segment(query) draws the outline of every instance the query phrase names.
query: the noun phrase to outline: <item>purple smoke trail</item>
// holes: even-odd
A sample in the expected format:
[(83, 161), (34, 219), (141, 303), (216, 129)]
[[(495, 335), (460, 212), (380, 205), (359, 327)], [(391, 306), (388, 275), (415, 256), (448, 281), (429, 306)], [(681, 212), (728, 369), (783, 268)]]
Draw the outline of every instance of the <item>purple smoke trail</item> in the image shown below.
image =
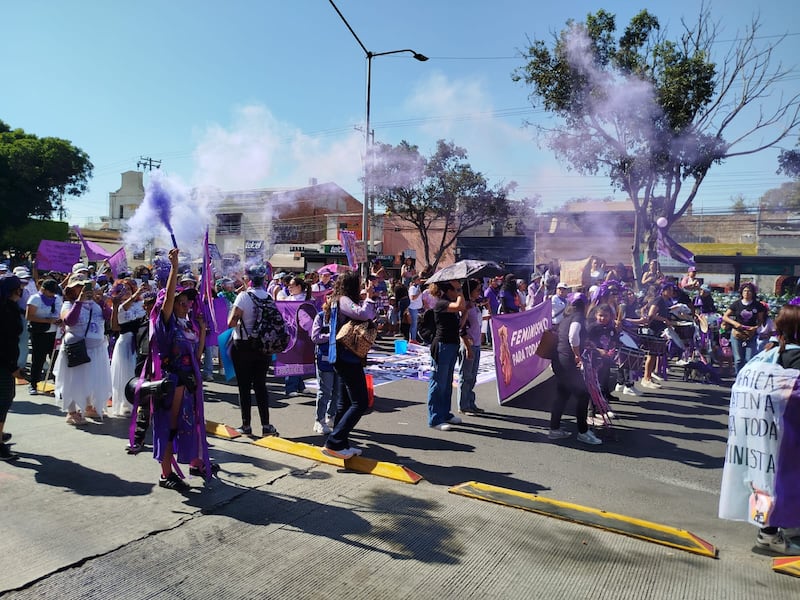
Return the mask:
[(178, 247), (171, 223), (171, 198), (158, 179), (153, 178), (150, 183), (150, 196), (152, 204), (157, 213), (159, 218), (162, 222), (170, 234), (174, 249)]

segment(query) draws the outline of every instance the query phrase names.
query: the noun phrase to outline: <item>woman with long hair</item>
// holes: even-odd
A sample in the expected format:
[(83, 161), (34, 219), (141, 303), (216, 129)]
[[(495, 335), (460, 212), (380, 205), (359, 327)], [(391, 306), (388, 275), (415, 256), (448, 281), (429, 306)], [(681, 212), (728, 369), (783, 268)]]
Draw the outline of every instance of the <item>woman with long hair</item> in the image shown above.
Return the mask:
[(25, 315), (28, 325), (32, 354), (30, 377), (30, 393), (34, 395), (38, 394), (38, 384), (42, 379), (43, 366), (45, 361), (49, 356), (52, 361), (52, 355), (54, 350), (56, 331), (61, 322), (61, 315), (62, 300), (60, 294), (61, 290), (56, 280), (52, 279), (45, 279), (41, 284), (38, 293), (31, 295), (28, 301)]
[(6, 443), (11, 438), (11, 434), (3, 432), (6, 418), (15, 396), (15, 378), (21, 377), (21, 370), (17, 364), (19, 352), (19, 339), (23, 329), (20, 317), (18, 303), (22, 295), (23, 287), (21, 280), (15, 276), (0, 277), (0, 328), (3, 332), (0, 338), (0, 461), (14, 460), (18, 456), (10, 450)]
[[(105, 335), (105, 323), (111, 316), (111, 310), (103, 301), (102, 292), (95, 291), (93, 282), (79, 275), (72, 275), (65, 286), (61, 317), (65, 326), (62, 348), (54, 363), (55, 385), (55, 394), (63, 410), (67, 412), (66, 423), (72, 425), (86, 425), (85, 415), (99, 418), (107, 401), (111, 397), (112, 389), (108, 345)], [(64, 346), (80, 340), (84, 338), (90, 362), (70, 367)]]
[(428, 390), (428, 426), (443, 431), (449, 431), (452, 425), (461, 423), (461, 418), (451, 413), (452, 386), (455, 367), (457, 361), (460, 344), (459, 326), (460, 322), (460, 313), (467, 308), (460, 282), (456, 280), (431, 284), (429, 291), (438, 299), (433, 308), (436, 328), (431, 347), (432, 365), (433, 367)]
[(578, 433), (577, 440), (583, 443), (597, 446), (603, 442), (588, 429), (587, 420), (590, 396), (585, 383), (582, 371), (582, 354), (586, 346), (587, 334), (586, 320), (587, 302), (586, 297), (581, 293), (572, 293), (568, 298), (569, 305), (559, 326), (558, 334), (557, 357), (552, 363), (557, 383), (557, 395), (551, 406), (549, 439), (556, 440), (570, 437), (571, 433), (560, 426), (564, 409), (568, 400), (574, 399)]
[[(329, 360), (341, 382), (340, 396), (332, 431), (328, 435), (322, 451), (329, 456), (346, 459), (362, 454), (360, 449), (351, 447), (349, 436), (368, 407), (368, 393), (362, 359), (350, 351), (341, 342), (329, 343)], [(334, 286), (332, 294), (327, 304), (330, 323), (330, 335), (335, 339), (336, 335), (349, 320), (362, 321), (372, 320), (376, 314), (375, 304), (372, 298), (373, 290), (372, 281), (368, 279), (365, 285), (365, 295), (363, 300), (359, 273), (350, 271), (339, 276)]]
[(756, 289), (753, 283), (748, 282), (742, 285), (739, 290), (740, 298), (732, 303), (723, 315), (722, 320), (733, 328), (731, 336), (731, 344), (736, 374), (756, 353), (758, 341), (757, 336), (758, 328), (764, 325), (767, 314), (766, 308), (756, 299)]
[(476, 405), (476, 396), (474, 390), (477, 378), (480, 361), (482, 308), (478, 302), (482, 289), (481, 280), (472, 278), (466, 281), (466, 307), (461, 316), (459, 332), (462, 342), (459, 352), (458, 367), (460, 376), (457, 391), (457, 400), (460, 414), (473, 415), (485, 411)]
[(151, 314), (159, 366), (162, 373), (171, 383), (163, 399), (154, 400), (152, 413), (154, 458), (161, 464), (159, 487), (183, 492), (190, 487), (181, 478), (180, 470), (172, 470), (179, 463), (189, 463), (191, 474), (208, 475), (208, 447), (205, 430), (200, 362), (205, 341), (206, 329), (202, 310), (196, 302), (198, 292), (194, 287), (177, 288), (179, 249), (173, 247), (168, 255), (171, 266), (165, 289), (161, 291)]

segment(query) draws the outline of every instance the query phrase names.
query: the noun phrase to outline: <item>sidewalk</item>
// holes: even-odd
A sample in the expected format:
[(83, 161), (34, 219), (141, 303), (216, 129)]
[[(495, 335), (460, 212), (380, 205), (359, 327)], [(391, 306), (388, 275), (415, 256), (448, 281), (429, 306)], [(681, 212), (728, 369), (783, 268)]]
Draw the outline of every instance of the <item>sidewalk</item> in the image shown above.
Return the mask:
[[(770, 556), (753, 551), (755, 527), (716, 519), (728, 403), (727, 389), (669, 381), (658, 394), (648, 393), (615, 406), (619, 421), (606, 445), (583, 448), (573, 438), (555, 444), (546, 439), (549, 384), (542, 385), (511, 406), (498, 407), (493, 383), (478, 387), (478, 404), (491, 411), (445, 433), (425, 427), (425, 383), (417, 381), (399, 381), (376, 388), (376, 410), (361, 421), (355, 439), (370, 458), (404, 464), (426, 478), (416, 486), (346, 470), (254, 446), (248, 439), (212, 440), (211, 455), (223, 469), (208, 487), (192, 478), (192, 491), (185, 496), (157, 487), (158, 466), (149, 454), (125, 455), (127, 421), (113, 418), (81, 428), (69, 427), (49, 396), (29, 397), (22, 385), (6, 423), (21, 459), (0, 465), (0, 484), (3, 568), (0, 574), (0, 593), (9, 598), (351, 598), (705, 598), (796, 598), (798, 579), (772, 573)], [(448, 493), (449, 486), (474, 480), (684, 528), (720, 548), (718, 561), (607, 532)], [(313, 397), (286, 398), (271, 392), (271, 420), (284, 438), (320, 445), (324, 439), (312, 433)], [(207, 418), (238, 426), (235, 387), (216, 382), (208, 385)]]

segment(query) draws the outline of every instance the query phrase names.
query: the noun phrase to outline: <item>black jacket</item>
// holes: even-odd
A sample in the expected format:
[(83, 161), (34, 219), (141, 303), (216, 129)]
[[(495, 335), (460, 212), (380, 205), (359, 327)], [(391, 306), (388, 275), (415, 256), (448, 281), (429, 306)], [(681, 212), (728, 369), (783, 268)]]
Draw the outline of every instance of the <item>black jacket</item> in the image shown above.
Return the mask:
[(0, 303), (0, 329), (3, 333), (0, 336), (0, 367), (11, 373), (15, 372), (18, 368), (17, 363), (19, 356), (19, 338), (22, 332), (22, 322), (18, 304), (9, 300)]

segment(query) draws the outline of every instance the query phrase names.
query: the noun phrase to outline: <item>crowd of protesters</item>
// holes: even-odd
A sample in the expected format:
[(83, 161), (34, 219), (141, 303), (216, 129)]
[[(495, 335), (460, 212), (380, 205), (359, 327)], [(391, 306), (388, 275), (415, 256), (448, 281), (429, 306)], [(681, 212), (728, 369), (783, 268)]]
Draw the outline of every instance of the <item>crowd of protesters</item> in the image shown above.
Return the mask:
[[(561, 280), (557, 264), (543, 265), (526, 280), (511, 274), (483, 279), (470, 278), (425, 285), (431, 269), (417, 270), (413, 260), (407, 259), (395, 278), (376, 260), (364, 281), (354, 270), (273, 274), (269, 265), (253, 265), (240, 276), (215, 278), (208, 288), (228, 308), (227, 326), (233, 329), (230, 353), (236, 375), (241, 416), (240, 434), (253, 435), (251, 392), (255, 397), (262, 436), (279, 435), (270, 418), (267, 384), (270, 355), (252, 353), (245, 342), (254, 326), (261, 301), (306, 301), (323, 296), (308, 335), (315, 346), (317, 389), (312, 431), (325, 437), (323, 453), (345, 460), (362, 454), (349, 437), (369, 407), (364, 361), (335, 337), (348, 322), (375, 321), (382, 334), (429, 345), (433, 368), (428, 387), (428, 427), (447, 432), (465, 416), (478, 416), (485, 411), (476, 405), (475, 387), (482, 349), (494, 345), (488, 324), (493, 315), (524, 312), (550, 299), (552, 329), (558, 340), (551, 360), (558, 388), (551, 404), (549, 439), (560, 440), (573, 436), (561, 423), (566, 406), (573, 405), (579, 442), (589, 445), (603, 444), (591, 428), (614, 415), (610, 408), (617, 392), (631, 397), (661, 388), (668, 361), (680, 367), (700, 363), (710, 370), (723, 367), (726, 347), (734, 374), (780, 333), (753, 283), (744, 283), (735, 302), (718, 313), (711, 291), (691, 266), (682, 278), (666, 277), (652, 260), (638, 282), (624, 265), (607, 266), (601, 258), (593, 257), (586, 271), (588, 285), (571, 285)], [(215, 360), (223, 350), (206, 341), (210, 319), (197, 298), (203, 275), (180, 263), (178, 249), (173, 249), (156, 265), (113, 275), (108, 264), (75, 264), (69, 273), (38, 273), (23, 265), (10, 271), (0, 264), (0, 317), (4, 334), (0, 346), (0, 459), (14, 459), (4, 427), (17, 385), (24, 383), (33, 396), (51, 389), (68, 425), (78, 427), (104, 416), (127, 417), (136, 422), (127, 451), (133, 455), (143, 450), (147, 431), (152, 428), (154, 458), (160, 463), (159, 486), (180, 491), (188, 489), (180, 464), (188, 465), (190, 474), (208, 477), (216, 467), (209, 461), (203, 414), (203, 381), (213, 381)], [(661, 340), (658, 352), (648, 346), (639, 366), (617, 360), (626, 335), (628, 340)], [(606, 409), (593, 408), (583, 362), (590, 360)], [(286, 396), (304, 393), (303, 376), (285, 377)], [(454, 374), (458, 372), (457, 411), (451, 410)], [(666, 337), (676, 341), (679, 352), (665, 352)], [(161, 381), (160, 392), (144, 385)], [(777, 535), (770, 528), (763, 535)]]

